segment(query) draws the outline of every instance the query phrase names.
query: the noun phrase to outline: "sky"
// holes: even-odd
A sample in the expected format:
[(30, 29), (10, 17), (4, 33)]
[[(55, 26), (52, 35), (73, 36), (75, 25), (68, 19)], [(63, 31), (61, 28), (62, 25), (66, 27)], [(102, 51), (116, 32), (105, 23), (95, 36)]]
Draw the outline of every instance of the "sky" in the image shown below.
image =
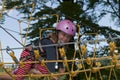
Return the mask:
[[(23, 47), (9, 35), (3, 30), (0, 28), (0, 40), (2, 47), (1, 45), (2, 49), (5, 49), (8, 45), (10, 48)], [(4, 24), (0, 24), (1, 25), (5, 28), (19, 32), (20, 32), (19, 25), (17, 20), (6, 16), (5, 19), (5, 20)], [(102, 26), (115, 26), (112, 28), (119, 30), (120, 30), (120, 29), (117, 28), (119, 27), (116, 27), (110, 17), (110, 15), (108, 15), (101, 19), (98, 24)], [(9, 16), (11, 16), (18, 19), (22, 16), (24, 15), (18, 13), (14, 8), (13, 10), (11, 10), (8, 12), (7, 12)], [(13, 62), (12, 58), (7, 54), (5, 50), (0, 52), (1, 53), (2, 53), (4, 58), (4, 62)], [(8, 31), (9, 32), (18, 40), (21, 42), (21, 39), (19, 34), (14, 32)], [(21, 51), (22, 53), (22, 48), (21, 50), (14, 50), (15, 55), (17, 58), (18, 60), (20, 56)], [(28, 24), (22, 23), (20, 24), (22, 25), (20, 25), (22, 29), (29, 27), (28, 26)], [(1, 58), (1, 54), (0, 57), (1, 61), (2, 59)], [(103, 42), (102, 44), (104, 44)]]
[[(4, 25), (3, 23), (1, 26), (8, 29), (13, 30), (17, 32), (20, 32), (18, 21), (19, 20), (15, 20), (18, 19), (23, 15), (21, 15), (15, 10), (10, 10), (8, 13), (8, 15), (14, 17), (15, 18), (17, 19), (12, 19), (12, 18), (6, 16), (5, 19)], [(8, 34), (3, 30), (0, 28), (0, 41), (3, 49), (4, 49), (8, 46), (11, 48), (22, 47), (19, 43)], [(5, 52), (7, 51), (2, 51), (3, 57), (4, 55), (4, 60), (5, 62), (10, 61), (12, 61), (11, 57)], [(11, 34), (18, 40), (22, 43), (21, 40), (21, 38), (19, 34), (11, 31), (7, 31)], [(14, 50), (15, 56), (17, 56), (18, 59), (20, 55), (20, 54), (22, 50), (23, 49), (19, 50)], [(23, 29), (28, 27), (28, 25), (24, 23), (21, 23), (20, 26), (22, 30), (23, 30)], [(0, 57), (1, 59), (1, 55)]]

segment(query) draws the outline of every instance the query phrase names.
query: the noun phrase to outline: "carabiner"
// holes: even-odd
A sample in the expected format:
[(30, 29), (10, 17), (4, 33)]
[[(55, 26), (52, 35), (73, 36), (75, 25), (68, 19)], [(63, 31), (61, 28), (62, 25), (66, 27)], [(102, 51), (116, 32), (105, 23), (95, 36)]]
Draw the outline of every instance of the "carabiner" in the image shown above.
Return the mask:
[(7, 46), (6, 51), (12, 58), (15, 63), (18, 64), (19, 62), (16, 57), (15, 58), (14, 51), (13, 50), (8, 47), (10, 46)]

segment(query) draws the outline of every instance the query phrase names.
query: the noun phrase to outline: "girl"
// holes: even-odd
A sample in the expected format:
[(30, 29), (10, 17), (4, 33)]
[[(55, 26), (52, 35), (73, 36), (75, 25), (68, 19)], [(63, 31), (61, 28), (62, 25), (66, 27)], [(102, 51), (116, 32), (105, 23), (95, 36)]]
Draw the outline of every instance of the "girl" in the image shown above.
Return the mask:
[[(69, 20), (62, 20), (57, 24), (56, 28), (56, 32), (54, 33), (50, 33), (48, 38), (45, 38), (41, 40), (38, 40), (36, 44), (38, 45), (36, 46), (44, 45), (48, 45), (55, 44), (59, 42), (62, 43), (66, 43), (70, 41), (75, 35), (76, 31), (76, 28), (74, 24)], [(54, 67), (58, 66), (58, 72), (63, 73), (65, 71), (62, 63), (61, 63), (49, 62), (51, 63), (46, 63), (46, 67), (44, 66), (39, 65), (41, 64), (24, 64), (24, 68), (19, 67), (14, 71), (13, 72), (14, 75), (24, 75), (29, 73), (30, 72), (34, 73), (35, 74), (43, 74), (54, 73), (56, 72), (56, 68)], [(60, 55), (58, 51), (58, 48), (60, 47), (56, 46), (52, 46), (50, 47), (39, 47), (39, 50), (41, 54), (40, 55), (47, 60), (57, 60), (62, 58), (58, 55)], [(32, 51), (32, 47), (29, 46), (29, 48), (27, 48), (22, 52), (21, 56), (21, 60), (23, 60), (25, 62), (30, 62), (35, 60), (34, 56), (30, 57), (28, 57), (29, 56), (32, 54), (33, 54)], [(5, 80), (11, 80), (11, 77), (7, 76), (9, 77), (4, 77), (3, 75), (3, 79), (0, 75), (0, 80), (4, 79)], [(22, 76), (18, 76), (20, 77), (16, 77), (16, 80), (22, 80), (25, 78)], [(54, 80), (57, 80), (57, 78), (54, 78)], [(24, 58), (25, 58), (27, 59), (25, 60)], [(29, 58), (26, 58), (27, 55), (27, 57)]]

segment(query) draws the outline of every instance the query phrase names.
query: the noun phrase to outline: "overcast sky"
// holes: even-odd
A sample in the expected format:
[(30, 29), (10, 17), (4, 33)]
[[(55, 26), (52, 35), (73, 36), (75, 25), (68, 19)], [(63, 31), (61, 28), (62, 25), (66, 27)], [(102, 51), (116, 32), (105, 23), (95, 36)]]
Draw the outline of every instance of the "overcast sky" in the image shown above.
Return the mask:
[[(8, 46), (12, 48), (18, 47), (22, 47), (18, 42), (9, 35), (3, 30), (0, 28), (0, 40), (2, 45), (2, 49), (3, 47), (4, 49)], [(18, 21), (16, 19), (12, 19), (12, 18), (6, 16), (5, 19), (4, 25), (3, 23), (2, 25), (3, 27), (17, 32), (20, 32)], [(9, 15), (15, 18), (19, 19), (21, 15), (15, 10), (10, 10), (12, 11), (9, 11), (8, 15)], [(21, 38), (19, 34), (8, 30), (9, 33), (10, 31), (10, 35), (11, 34), (18, 40), (22, 43), (21, 40)], [(5, 52), (7, 51), (2, 51), (2, 52), (4, 55), (4, 61), (12, 61), (11, 57)], [(17, 57), (18, 59), (22, 50), (14, 50), (15, 54)], [(22, 29), (27, 28), (28, 25), (24, 23), (21, 23), (20, 25)]]

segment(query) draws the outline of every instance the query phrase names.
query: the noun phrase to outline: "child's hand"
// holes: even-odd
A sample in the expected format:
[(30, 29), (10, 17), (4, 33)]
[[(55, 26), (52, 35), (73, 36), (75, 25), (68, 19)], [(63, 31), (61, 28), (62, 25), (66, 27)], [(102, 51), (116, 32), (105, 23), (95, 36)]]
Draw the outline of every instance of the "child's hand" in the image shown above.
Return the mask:
[(42, 74), (39, 70), (35, 69), (31, 69), (30, 72), (30, 73), (37, 74)]

